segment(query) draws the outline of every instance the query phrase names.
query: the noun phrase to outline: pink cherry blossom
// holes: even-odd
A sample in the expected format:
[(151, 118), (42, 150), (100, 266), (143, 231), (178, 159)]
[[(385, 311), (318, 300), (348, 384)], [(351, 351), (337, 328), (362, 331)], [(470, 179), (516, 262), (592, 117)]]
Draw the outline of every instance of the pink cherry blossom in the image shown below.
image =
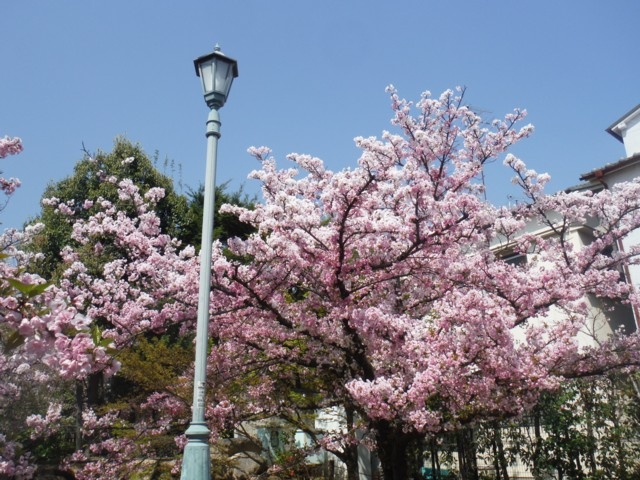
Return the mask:
[(16, 137), (12, 138), (6, 136), (1, 138), (0, 139), (0, 158), (4, 158), (8, 156), (20, 153), (23, 149), (22, 143), (21, 139)]

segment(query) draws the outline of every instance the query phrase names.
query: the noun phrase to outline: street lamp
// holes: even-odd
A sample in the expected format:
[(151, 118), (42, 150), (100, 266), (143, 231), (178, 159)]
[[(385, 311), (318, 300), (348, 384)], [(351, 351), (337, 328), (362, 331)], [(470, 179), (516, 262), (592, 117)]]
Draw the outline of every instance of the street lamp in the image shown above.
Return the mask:
[(217, 149), (221, 123), (218, 111), (225, 103), (234, 78), (238, 76), (237, 62), (221, 53), (220, 47), (216, 45), (214, 52), (197, 58), (194, 62), (196, 73), (201, 79), (203, 87), (205, 101), (210, 109), (206, 128), (207, 146), (207, 154), (204, 193), (204, 205), (200, 259), (200, 274), (196, 337), (193, 404), (192, 411), (192, 421), (185, 433), (188, 441), (184, 451), (181, 480), (210, 480), (210, 455), (209, 438), (210, 432), (205, 421), (206, 364), (207, 360), (211, 270), (215, 196), (215, 184)]

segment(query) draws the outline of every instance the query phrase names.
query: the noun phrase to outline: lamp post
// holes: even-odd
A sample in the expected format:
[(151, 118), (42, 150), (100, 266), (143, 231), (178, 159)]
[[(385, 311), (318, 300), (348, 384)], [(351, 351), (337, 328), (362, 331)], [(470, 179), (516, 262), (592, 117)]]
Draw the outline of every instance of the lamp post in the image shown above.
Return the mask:
[(207, 360), (211, 270), (215, 196), (215, 184), (217, 149), (221, 123), (218, 111), (225, 103), (234, 78), (238, 76), (238, 69), (236, 61), (222, 54), (220, 47), (216, 45), (214, 52), (197, 58), (194, 62), (197, 75), (201, 78), (205, 101), (210, 109), (206, 128), (207, 146), (207, 154), (204, 193), (204, 205), (200, 259), (199, 302), (198, 300), (192, 416), (191, 424), (185, 432), (188, 442), (184, 450), (181, 480), (210, 480), (210, 455), (209, 438), (210, 432), (205, 421), (206, 364)]

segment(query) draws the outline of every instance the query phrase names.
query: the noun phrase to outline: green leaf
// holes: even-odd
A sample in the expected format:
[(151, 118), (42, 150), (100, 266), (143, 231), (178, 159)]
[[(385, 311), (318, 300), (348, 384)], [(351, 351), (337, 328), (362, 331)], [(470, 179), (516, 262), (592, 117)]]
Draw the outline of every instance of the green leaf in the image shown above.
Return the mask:
[(95, 345), (99, 345), (103, 341), (100, 328), (96, 325), (94, 323), (91, 328), (91, 338), (93, 342)]
[(3, 338), (2, 342), (4, 346), (5, 353), (11, 352), (13, 350), (24, 344), (24, 338), (16, 329)]
[(30, 284), (22, 282), (16, 279), (10, 279), (6, 279), (8, 283), (22, 294), (27, 297), (32, 297), (38, 295), (42, 293), (52, 285), (50, 283), (34, 284)]

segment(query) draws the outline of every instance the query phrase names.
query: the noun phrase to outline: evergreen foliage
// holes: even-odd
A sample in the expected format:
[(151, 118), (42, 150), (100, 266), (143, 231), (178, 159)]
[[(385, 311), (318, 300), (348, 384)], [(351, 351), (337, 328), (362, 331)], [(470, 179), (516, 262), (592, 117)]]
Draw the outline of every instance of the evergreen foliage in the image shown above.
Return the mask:
[[(46, 226), (29, 248), (44, 255), (38, 267), (38, 272), (46, 278), (58, 279), (60, 275), (61, 252), (64, 247), (70, 244), (77, 244), (71, 240), (72, 226), (68, 216), (61, 212), (58, 205), (63, 205), (73, 212), (73, 219), (88, 218), (95, 211), (85, 200), (97, 201), (101, 199), (108, 200), (132, 217), (136, 214), (131, 205), (118, 198), (118, 182), (124, 179), (130, 179), (140, 190), (142, 194), (155, 187), (164, 188), (165, 196), (157, 204), (156, 212), (161, 222), (162, 230), (173, 237), (181, 239), (195, 227), (187, 222), (198, 220), (187, 215), (188, 203), (185, 197), (175, 192), (172, 179), (160, 172), (139, 144), (135, 144), (123, 137), (117, 137), (114, 142), (113, 150), (109, 152), (100, 151), (94, 154), (85, 151), (85, 156), (75, 165), (73, 174), (61, 180), (48, 185), (43, 195), (43, 204), (41, 214), (29, 223), (42, 223)], [(47, 199), (57, 198), (56, 206), (48, 204)]]

